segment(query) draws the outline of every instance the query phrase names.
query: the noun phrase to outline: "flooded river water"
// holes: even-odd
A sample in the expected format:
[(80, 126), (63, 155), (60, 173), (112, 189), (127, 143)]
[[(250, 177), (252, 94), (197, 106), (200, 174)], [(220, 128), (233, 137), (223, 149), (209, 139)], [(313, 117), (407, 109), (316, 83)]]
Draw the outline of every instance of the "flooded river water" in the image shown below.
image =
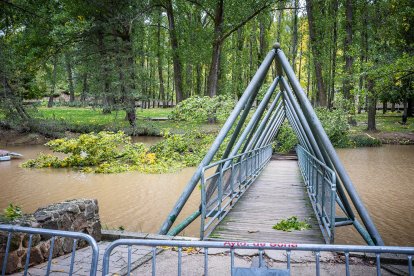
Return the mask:
[[(107, 175), (93, 174), (86, 174), (64, 169), (24, 169), (19, 167), (19, 163), (35, 156), (40, 152), (48, 152), (44, 146), (8, 146), (7, 150), (19, 152), (24, 155), (23, 160), (14, 160), (10, 162), (0, 162), (0, 210), (4, 209), (9, 203), (20, 205), (26, 213), (35, 211), (38, 207), (53, 203), (75, 198), (94, 198), (98, 199), (103, 227), (116, 228), (122, 226), (128, 230), (134, 231), (157, 232), (161, 224), (166, 217), (196, 168), (188, 168), (176, 173), (156, 175), (151, 175), (132, 172), (128, 173)], [(359, 193), (370, 212), (387, 245), (414, 245), (414, 176), (414, 146), (384, 146), (377, 148), (343, 149), (338, 150), (339, 155), (348, 171)], [(364, 243), (350, 227), (338, 228), (336, 243)], [(195, 190), (182, 214), (181, 219), (188, 215), (198, 208), (200, 197), (199, 188)], [(185, 230), (184, 235), (197, 235), (199, 230), (199, 223), (195, 222), (189, 229)], [(145, 140), (138, 140), (147, 143), (152, 143), (156, 140), (150, 138)]]

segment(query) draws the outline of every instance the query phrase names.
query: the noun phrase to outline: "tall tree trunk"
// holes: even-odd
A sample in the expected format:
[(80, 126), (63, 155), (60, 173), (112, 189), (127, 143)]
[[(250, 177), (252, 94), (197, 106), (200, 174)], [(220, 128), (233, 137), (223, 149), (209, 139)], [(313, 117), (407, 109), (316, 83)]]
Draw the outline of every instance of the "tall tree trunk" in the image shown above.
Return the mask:
[(53, 107), (54, 93), (55, 95), (56, 88), (56, 84), (57, 78), (56, 80), (57, 74), (57, 65), (58, 59), (57, 54), (55, 54), (53, 64), (53, 70), (52, 81), (52, 85), (50, 94), (47, 107), (49, 108)]
[(85, 103), (88, 91), (88, 74), (89, 73), (85, 72), (83, 74), (83, 86), (80, 100), (84, 105)]
[(161, 41), (161, 19), (162, 15), (160, 10), (158, 16), (157, 29), (157, 65), (159, 81), (159, 94), (163, 104), (163, 108), (167, 107), (166, 106), (165, 99), (165, 89), (164, 85), (163, 68), (162, 44)]
[(212, 44), (212, 56), (209, 74), (207, 86), (208, 94), (211, 98), (217, 94), (219, 73), (220, 67), (220, 59), (222, 43), (223, 22), (224, 8), (224, 0), (218, 0), (215, 8), (214, 25), (214, 36)]
[(404, 100), (403, 107), (402, 122), (403, 126), (404, 125), (407, 123), (408, 117), (408, 101), (406, 100)]
[(174, 71), (174, 82), (175, 86), (174, 86), (176, 97), (177, 104), (183, 100), (183, 96), (182, 73), (182, 67), (180, 58), (179, 53), (179, 47), (177, 35), (175, 27), (175, 23), (174, 12), (171, 0), (166, 0), (166, 10), (169, 23), (169, 31), (172, 50), (173, 65)]
[(320, 43), (318, 40), (322, 39), (322, 37), (317, 30), (316, 23), (314, 19), (314, 9), (313, 4), (315, 3), (311, 0), (306, 0), (306, 5), (308, 21), (310, 42), (311, 47), (313, 56), (313, 61), (315, 69), (315, 74), (318, 93), (317, 102), (318, 105), (326, 107), (327, 105), (327, 98), (326, 91), (323, 78), (322, 63), (322, 57), (320, 47)]
[(371, 78), (367, 80), (368, 100), (368, 126), (367, 130), (370, 131), (376, 131), (376, 119), (375, 121), (376, 109), (377, 100), (375, 94), (373, 90), (374, 86), (374, 82)]
[(302, 66), (303, 50), (303, 39), (301, 39), (300, 47), (299, 60), (298, 76), (299, 83), (301, 80), (301, 76)]
[(75, 94), (73, 80), (73, 76), (71, 60), (70, 56), (67, 52), (65, 55), (65, 62), (67, 74), (68, 80), (68, 85), (70, 98), (70, 102), (74, 102), (75, 100)]
[(103, 83), (104, 87), (103, 88), (103, 113), (106, 114), (111, 113), (111, 111), (113, 107), (113, 98), (111, 94), (110, 96), (110, 89), (109, 70), (108, 65), (106, 61), (107, 60), (105, 44), (104, 43), (104, 36), (103, 32), (98, 32), (98, 42), (99, 52), (101, 59), (101, 76)]
[(334, 19), (333, 32), (333, 39), (332, 60), (332, 71), (330, 88), (331, 94), (329, 98), (328, 105), (328, 106), (331, 110), (332, 107), (332, 103), (334, 100), (335, 92), (335, 88), (336, 68), (337, 46), (337, 36), (338, 38), (337, 31), (337, 24), (338, 4), (338, 0), (333, 0), (332, 7)]
[(202, 88), (202, 67), (200, 63), (197, 63), (196, 66), (196, 95), (201, 96), (202, 96), (201, 90)]
[(292, 39), (291, 56), (291, 60), (293, 71), (296, 72), (296, 59), (297, 53), (298, 33), (298, 12), (299, 0), (293, 0), (294, 2), (293, 21), (293, 26)]
[(383, 107), (382, 110), (383, 108), (383, 113), (384, 115), (387, 111), (387, 101), (385, 100), (381, 103), (383, 103)]
[(344, 52), (345, 66), (344, 70), (345, 72), (345, 76), (343, 82), (343, 90), (344, 98), (348, 100), (353, 100), (350, 92), (352, 88), (352, 75), (353, 57), (351, 51), (352, 44), (353, 38), (353, 28), (352, 30), (353, 24), (353, 0), (345, 0), (345, 31), (346, 31), (344, 43)]

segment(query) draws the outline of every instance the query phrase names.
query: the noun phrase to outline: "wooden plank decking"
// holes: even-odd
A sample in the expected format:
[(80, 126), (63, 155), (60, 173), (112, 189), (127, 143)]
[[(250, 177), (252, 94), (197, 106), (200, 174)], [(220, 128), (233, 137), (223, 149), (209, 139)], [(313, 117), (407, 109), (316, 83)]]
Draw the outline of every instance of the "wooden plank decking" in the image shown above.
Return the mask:
[[(298, 166), (297, 161), (285, 160), (271, 160), (258, 178), (239, 200), (228, 214), (220, 223), (209, 237), (210, 240), (225, 240), (275, 242), (304, 243), (324, 243), (324, 240), (305, 188)], [(272, 226), (281, 220), (292, 216), (296, 216), (301, 220), (305, 220), (311, 225), (311, 229), (301, 231), (285, 232), (272, 229)]]

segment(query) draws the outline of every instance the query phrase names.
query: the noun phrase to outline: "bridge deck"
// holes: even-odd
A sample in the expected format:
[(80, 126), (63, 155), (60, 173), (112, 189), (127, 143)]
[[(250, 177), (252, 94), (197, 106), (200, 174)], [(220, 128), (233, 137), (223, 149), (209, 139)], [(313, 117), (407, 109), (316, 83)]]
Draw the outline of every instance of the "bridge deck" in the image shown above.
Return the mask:
[[(220, 223), (213, 232), (208, 239), (213, 240), (227, 240), (281, 242), (298, 243), (325, 243), (305, 188), (298, 166), (297, 161), (285, 160), (271, 160), (258, 178), (239, 200), (228, 214)], [(305, 220), (311, 225), (311, 229), (301, 231), (285, 232), (272, 229), (272, 226), (281, 220), (292, 216), (296, 216), (301, 220)]]

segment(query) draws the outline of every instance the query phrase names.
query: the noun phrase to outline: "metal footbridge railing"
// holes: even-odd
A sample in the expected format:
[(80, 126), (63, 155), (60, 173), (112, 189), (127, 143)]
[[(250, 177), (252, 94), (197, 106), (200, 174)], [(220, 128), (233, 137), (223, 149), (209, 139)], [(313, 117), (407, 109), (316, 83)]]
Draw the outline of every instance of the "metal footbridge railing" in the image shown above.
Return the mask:
[(271, 144), (267, 146), (215, 162), (207, 166), (203, 167), (201, 178), (201, 213), (200, 236), (201, 239), (209, 235), (214, 228), (225, 216), (229, 212), (231, 208), (238, 200), (259, 175), (270, 159), (272, 155), (272, 149)]
[[(384, 259), (398, 255), (399, 267), (404, 266), (403, 274), (413, 276), (413, 259), (414, 247), (385, 246), (336, 245), (312, 244), (302, 244), (278, 242), (252, 242), (222, 241), (218, 242), (206, 241), (184, 241), (133, 239), (120, 239), (112, 242), (106, 247), (104, 252), (100, 252), (96, 242), (91, 236), (82, 233), (65, 231), (24, 227), (13, 225), (0, 225), (0, 237), (8, 237), (0, 241), (0, 265), (2, 269), (1, 276), (5, 275), (6, 269), (11, 260), (10, 254), (11, 244), (15, 238), (24, 233), (29, 235), (27, 243), (26, 260), (24, 268), (18, 273), (25, 275), (79, 275), (74, 268), (74, 262), (78, 241), (83, 240), (88, 243), (92, 254), (90, 258), (89, 275), (94, 276), (99, 275), (106, 276), (115, 274), (110, 273), (111, 265), (122, 266), (126, 275), (137, 275), (137, 269), (145, 275), (162, 275), (160, 269), (163, 262), (168, 266), (168, 275), (181, 275), (190, 273), (192, 275), (214, 275), (214, 268), (217, 268), (217, 262), (213, 265), (210, 264), (209, 249), (224, 249), (221, 254), (222, 262), (221, 272), (230, 275), (298, 275), (297, 266), (292, 265), (297, 255), (302, 261), (304, 256), (303, 252), (308, 252), (309, 262), (314, 262), (315, 266), (307, 266), (307, 274), (319, 275), (328, 271), (334, 273), (344, 269), (344, 275), (361, 275), (361, 270), (355, 270), (352, 266), (355, 257), (351, 257), (356, 253), (371, 261), (365, 268), (376, 271), (376, 275), (380, 275), (384, 268), (382, 264)], [(33, 240), (35, 235), (41, 235), (45, 239), (50, 239), (49, 257), (43, 273), (40, 274), (39, 269), (30, 272), (31, 257), (30, 253), (34, 245)], [(73, 239), (72, 253), (67, 256), (70, 261), (70, 270), (66, 272), (52, 270), (54, 262), (52, 258), (54, 243), (59, 238)], [(258, 264), (252, 267), (238, 266), (235, 259), (240, 250), (249, 249), (249, 256), (258, 256)], [(141, 254), (132, 249), (137, 246), (149, 248), (151, 253), (145, 257), (145, 261), (138, 268), (132, 261), (135, 254)], [(265, 256), (270, 252), (280, 252), (280, 258), (278, 258), (277, 267), (267, 267)], [(330, 266), (331, 271), (324, 265), (323, 260), (325, 252), (332, 252), (335, 265)], [(184, 260), (182, 260), (190, 255), (184, 253), (186, 248), (195, 249), (196, 255), (200, 255), (201, 260), (194, 255)], [(126, 253), (121, 257), (113, 252), (119, 248), (126, 247)], [(172, 249), (167, 257), (160, 252), (168, 248)], [(98, 269), (98, 264), (102, 264), (102, 272)], [(217, 255), (212, 256), (217, 261)], [(176, 262), (171, 258), (177, 258)]]
[(303, 148), (302, 146), (298, 145), (296, 149), (299, 167), (303, 177), (312, 206), (321, 227), (322, 233), (327, 243), (333, 243), (335, 232), (335, 209), (336, 187), (336, 173)]

